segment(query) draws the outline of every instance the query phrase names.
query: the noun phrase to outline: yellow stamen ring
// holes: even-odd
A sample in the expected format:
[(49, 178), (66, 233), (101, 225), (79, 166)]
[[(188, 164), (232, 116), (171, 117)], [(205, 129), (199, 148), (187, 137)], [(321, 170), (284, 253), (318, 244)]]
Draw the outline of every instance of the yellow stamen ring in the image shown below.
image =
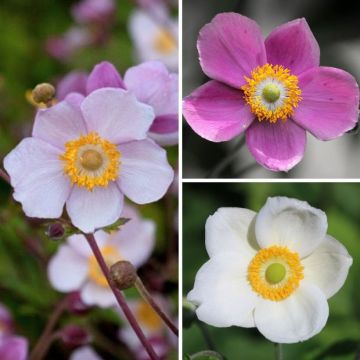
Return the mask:
[(161, 54), (166, 55), (171, 54), (177, 47), (176, 39), (174, 37), (168, 30), (164, 29), (160, 29), (156, 35), (155, 39), (154, 40), (153, 45), (156, 51), (157, 51)]
[[(99, 266), (97, 261), (94, 255), (91, 255), (88, 260), (88, 275), (91, 280), (98, 285), (104, 287), (109, 287), (108, 283)], [(118, 250), (112, 246), (108, 245), (101, 248), (101, 252), (104, 258), (106, 263), (109, 267), (118, 261), (123, 260)]]
[(275, 245), (270, 247), (262, 249), (257, 253), (251, 261), (248, 267), (248, 279), (254, 291), (256, 292), (264, 298), (274, 301), (280, 301), (285, 299), (291, 295), (299, 286), (300, 282), (304, 277), (303, 272), (303, 268), (298, 254), (290, 251), (285, 247)]
[(291, 74), (290, 70), (280, 65), (265, 64), (254, 69), (251, 73), (251, 77), (245, 77), (247, 84), (241, 87), (244, 92), (244, 96), (246, 103), (250, 106), (251, 110), (260, 121), (265, 120), (275, 124), (279, 119), (285, 121), (294, 114), (294, 110), (302, 99), (297, 76)]
[(110, 181), (114, 181), (118, 178), (120, 161), (121, 155), (116, 146), (107, 140), (102, 138), (95, 132), (88, 133), (90, 134), (80, 136), (78, 139), (69, 141), (65, 144), (65, 153), (59, 157), (64, 163), (64, 171), (70, 178), (72, 183), (92, 191), (95, 186), (107, 187)]

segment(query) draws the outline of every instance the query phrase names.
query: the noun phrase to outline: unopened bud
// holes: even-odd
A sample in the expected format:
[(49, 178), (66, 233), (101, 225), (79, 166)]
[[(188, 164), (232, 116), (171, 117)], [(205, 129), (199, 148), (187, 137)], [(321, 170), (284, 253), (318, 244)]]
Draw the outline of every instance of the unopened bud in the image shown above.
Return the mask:
[(82, 346), (87, 344), (91, 341), (91, 337), (89, 333), (83, 328), (77, 325), (71, 325), (71, 324), (66, 326), (61, 330), (60, 335), (63, 342), (70, 347), (75, 347)]
[(48, 226), (47, 235), (51, 238), (56, 240), (61, 238), (64, 236), (65, 232), (65, 230), (62, 224), (60, 223), (54, 223)]
[(89, 312), (89, 306), (84, 303), (81, 298), (80, 293), (79, 291), (74, 291), (68, 295), (68, 300), (67, 305), (68, 311), (74, 314), (79, 315), (85, 314)]
[(51, 102), (54, 99), (55, 95), (55, 91), (56, 93), (54, 86), (48, 83), (40, 83), (42, 84), (38, 84), (33, 90), (32, 93), (32, 97), (35, 102), (35, 103), (40, 104), (42, 103), (47, 104)]
[(119, 290), (122, 290), (127, 289), (133, 287), (134, 284), (137, 278), (137, 275), (135, 267), (128, 261), (118, 261), (110, 267), (110, 270), (111, 278), (115, 285)]

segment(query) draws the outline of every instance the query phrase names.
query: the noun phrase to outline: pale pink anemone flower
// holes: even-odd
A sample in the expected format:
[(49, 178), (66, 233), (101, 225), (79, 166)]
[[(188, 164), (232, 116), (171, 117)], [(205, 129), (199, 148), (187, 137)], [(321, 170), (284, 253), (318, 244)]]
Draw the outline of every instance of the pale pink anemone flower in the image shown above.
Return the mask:
[[(88, 243), (83, 235), (73, 235), (68, 238), (66, 243), (61, 245), (58, 250), (49, 262), (48, 271), (48, 276), (51, 284), (56, 290), (67, 293), (79, 290), (81, 299), (87, 305), (96, 305), (104, 308), (117, 305), (116, 300), (107, 282), (100, 269)], [(155, 242), (155, 224), (149, 220), (142, 219), (136, 209), (129, 206), (125, 206), (122, 216), (129, 219), (129, 222), (121, 226), (120, 230), (109, 234), (101, 230), (94, 234), (97, 243), (107, 264), (110, 266), (114, 263), (121, 260), (125, 260), (129, 261), (137, 268), (144, 264), (150, 256), (154, 248)]]
[(73, 351), (71, 355), (70, 356), (69, 360), (102, 360), (102, 358), (94, 351), (92, 347), (88, 346), (82, 346), (84, 347), (80, 347)]
[(275, 171), (287, 171), (296, 165), (303, 157), (306, 144), (306, 130), (322, 141), (335, 139), (354, 127), (358, 120), (359, 92), (356, 80), (348, 73), (339, 69), (320, 66), (320, 48), (305, 19), (299, 19), (289, 22), (274, 29), (265, 41), (256, 22), (244, 16), (234, 13), (226, 13), (218, 15), (200, 31), (197, 45), (200, 57), (200, 64), (205, 74), (213, 79), (198, 88), (189, 96), (184, 99), (183, 112), (188, 123), (196, 133), (208, 140), (216, 142), (228, 141), (245, 132), (247, 147), (258, 163), (268, 169)]
[(5, 360), (26, 360), (28, 357), (28, 342), (26, 338), (20, 336), (16, 336), (10, 335), (12, 336), (6, 336), (0, 337), (0, 359)]
[(155, 116), (151, 107), (137, 101), (132, 93), (123, 89), (105, 88), (94, 91), (84, 99), (80, 94), (68, 101), (63, 101), (50, 108), (38, 111), (33, 129), (32, 137), (26, 138), (5, 157), (4, 166), (10, 177), (14, 192), (14, 198), (21, 203), (27, 216), (41, 218), (59, 218), (62, 214), (64, 205), (73, 224), (84, 232), (88, 233), (113, 223), (119, 218), (123, 209), (123, 201), (124, 195), (137, 204), (145, 204), (159, 200), (165, 194), (173, 179), (173, 170), (167, 161), (166, 152), (149, 138), (147, 134)]
[(129, 68), (122, 79), (119, 73), (111, 63), (105, 61), (96, 65), (89, 75), (83, 72), (73, 72), (69, 74), (60, 81), (57, 87), (57, 96), (60, 100), (65, 99), (70, 93), (79, 93), (83, 95), (89, 94), (97, 89), (107, 87), (126, 89), (132, 92), (140, 102), (150, 105), (153, 109), (155, 114), (155, 119), (150, 128), (149, 132), (149, 136), (161, 145), (173, 145), (178, 143), (178, 74), (174, 73), (169, 73), (165, 66), (159, 61), (151, 61)]

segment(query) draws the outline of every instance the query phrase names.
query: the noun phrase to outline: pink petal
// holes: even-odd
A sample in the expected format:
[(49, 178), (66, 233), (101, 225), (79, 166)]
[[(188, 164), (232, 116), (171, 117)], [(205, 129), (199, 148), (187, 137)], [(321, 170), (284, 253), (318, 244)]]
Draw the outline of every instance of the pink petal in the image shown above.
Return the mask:
[(149, 106), (139, 102), (137, 100), (133, 94), (122, 89), (103, 88), (93, 92), (85, 98), (81, 105), (81, 109), (89, 131), (94, 131), (111, 142), (117, 144), (128, 141), (145, 139), (148, 131), (154, 119), (153, 109)]
[(26, 360), (28, 356), (28, 342), (26, 338), (18, 336), (11, 336), (7, 337), (0, 338), (0, 360)]
[(62, 292), (67, 292), (79, 290), (82, 285), (87, 278), (88, 270), (87, 258), (81, 255), (68, 245), (67, 244), (60, 246), (56, 254), (51, 259), (48, 266), (48, 275), (50, 282), (55, 289)]
[(81, 292), (81, 298), (84, 303), (89, 306), (94, 305), (101, 306), (99, 307), (105, 308), (115, 306), (118, 304), (114, 295), (110, 289), (110, 287), (105, 287), (101, 286), (89, 281), (83, 288)]
[(156, 201), (163, 197), (171, 184), (174, 174), (173, 170), (167, 160), (166, 151), (150, 140), (144, 140), (131, 142), (117, 146), (121, 154), (120, 175), (118, 181), (119, 186), (122, 192), (135, 203), (144, 204)]
[(321, 140), (330, 140), (339, 137), (354, 127), (358, 120), (359, 112), (358, 108), (359, 104), (359, 89), (356, 81), (352, 75), (340, 69), (325, 67), (311, 69), (299, 76), (299, 83), (302, 93), (301, 95), (303, 99), (295, 111), (294, 117), (294, 121), (301, 126), (312, 133), (313, 135)]
[(11, 183), (14, 188), (14, 198), (22, 204), (24, 211), (28, 217), (49, 218), (57, 218), (61, 216), (64, 204), (69, 195), (71, 188), (70, 181), (63, 173), (63, 165), (59, 158), (60, 154), (59, 150), (51, 145), (41, 140), (33, 138), (26, 138), (13, 150), (8, 154), (4, 160), (4, 166), (11, 179)]
[(57, 99), (62, 100), (69, 94), (74, 92), (79, 93), (84, 95), (86, 94), (86, 90), (87, 74), (83, 72), (74, 71), (65, 76), (57, 85), (56, 94), (57, 92)]
[(139, 101), (152, 106), (156, 116), (161, 115), (174, 114), (176, 117), (178, 113), (178, 75), (169, 73), (164, 64), (158, 61), (149, 61), (128, 69), (124, 77), (124, 81), (127, 89), (133, 92)]
[(265, 42), (268, 62), (274, 65), (282, 65), (286, 68), (290, 69), (293, 74), (299, 74), (310, 68), (319, 66), (320, 60), (320, 49), (318, 44), (305, 19), (301, 18), (292, 21), (275, 28), (267, 38)]
[(107, 187), (95, 187), (92, 192), (86, 189), (86, 188), (75, 186), (66, 204), (67, 211), (73, 224), (85, 233), (90, 233), (95, 231), (95, 229), (109, 225), (117, 221), (120, 216), (123, 206), (123, 196), (120, 192), (115, 182), (111, 182)]
[(276, 124), (265, 121), (255, 121), (246, 133), (246, 142), (250, 152), (254, 157), (256, 161), (266, 168), (273, 171), (288, 171), (298, 163), (302, 158), (305, 150), (306, 140), (306, 132), (292, 121), (288, 120), (284, 122), (280, 120), (275, 123)]
[(155, 141), (155, 142), (161, 146), (170, 146), (178, 144), (179, 136), (178, 131), (170, 133), (162, 134), (161, 134), (153, 132), (149, 132), (149, 138)]
[(64, 101), (73, 106), (74, 107), (78, 108), (80, 111), (80, 106), (85, 97), (79, 93), (71, 93), (65, 97)]
[(201, 29), (198, 40), (197, 45), (200, 57), (200, 63), (204, 73), (211, 78), (227, 84), (236, 88), (239, 88), (246, 83), (244, 76), (249, 76), (252, 70), (258, 66), (266, 63), (266, 56), (264, 43), (260, 28), (255, 21), (236, 13), (224, 13), (218, 15), (208, 24)]
[(111, 88), (120, 88), (124, 89), (125, 87), (120, 75), (116, 69), (111, 63), (105, 61), (96, 65), (90, 74), (87, 81), (86, 90), (88, 94), (98, 89), (110, 87)]
[(175, 132), (179, 131), (178, 130), (178, 115), (176, 114), (171, 114), (167, 115), (161, 115), (156, 117), (153, 123), (150, 128), (150, 131), (156, 133), (161, 134), (165, 134)]
[(184, 99), (183, 106), (183, 114), (188, 123), (194, 131), (205, 139), (216, 142), (225, 141), (232, 139), (245, 131), (253, 121), (254, 117), (244, 100), (242, 91), (236, 90), (216, 81), (209, 81), (197, 89), (189, 96)]
[(74, 139), (87, 132), (84, 120), (81, 113), (78, 108), (73, 106), (69, 103), (63, 101), (47, 109), (38, 111), (35, 121), (33, 131), (33, 136), (43, 140), (63, 150), (64, 146), (67, 141)]

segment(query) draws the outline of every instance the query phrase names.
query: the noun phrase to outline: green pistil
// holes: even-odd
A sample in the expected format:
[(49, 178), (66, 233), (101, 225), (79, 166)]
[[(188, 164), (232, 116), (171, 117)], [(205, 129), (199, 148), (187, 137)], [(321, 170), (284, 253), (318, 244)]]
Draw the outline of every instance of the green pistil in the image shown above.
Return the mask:
[(266, 281), (272, 285), (277, 284), (283, 280), (285, 278), (286, 274), (286, 270), (285, 266), (279, 263), (273, 263), (266, 268), (265, 275)]
[(280, 90), (278, 86), (270, 83), (271, 84), (268, 84), (263, 88), (262, 95), (265, 100), (270, 103), (273, 103), (277, 101), (280, 97)]

